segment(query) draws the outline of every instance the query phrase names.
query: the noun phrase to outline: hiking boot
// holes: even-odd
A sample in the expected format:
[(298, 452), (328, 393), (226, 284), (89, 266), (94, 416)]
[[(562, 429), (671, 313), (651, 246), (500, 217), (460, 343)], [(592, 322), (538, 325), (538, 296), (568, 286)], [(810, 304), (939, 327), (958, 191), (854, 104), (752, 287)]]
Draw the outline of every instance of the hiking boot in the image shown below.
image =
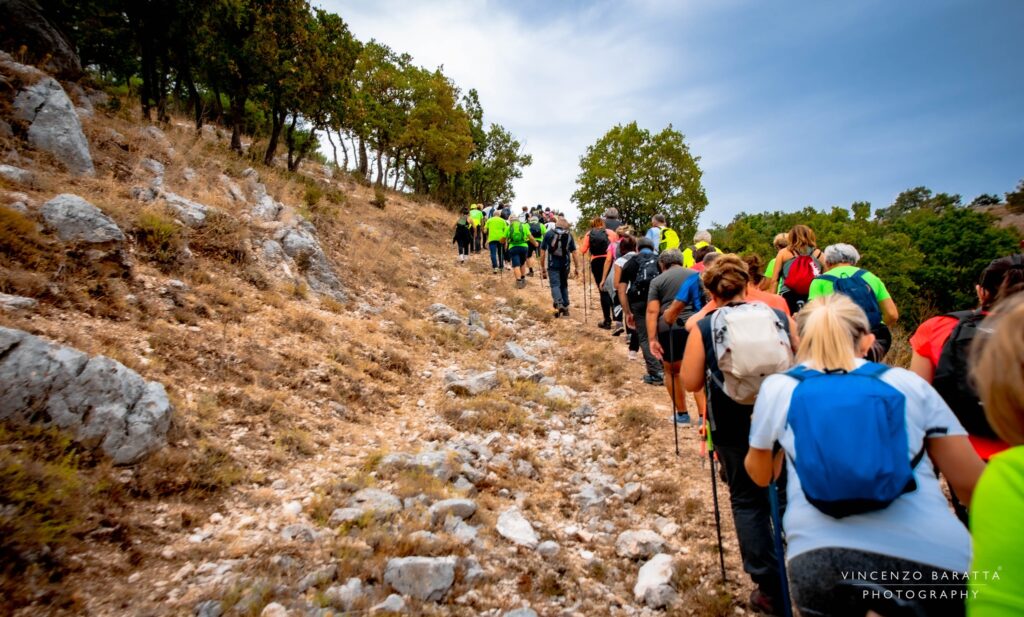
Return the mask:
[(560, 307), (559, 311), (561, 316), (569, 316), (569, 308), (565, 306), (561, 307)]
[(597, 328), (609, 330), (611, 329), (611, 322), (609, 321), (602, 321), (597, 324)]
[(625, 332), (625, 328), (620, 322), (616, 322), (612, 331), (612, 336), (618, 337)]
[(499, 274), (500, 272), (500, 270), (496, 268), (494, 268), (493, 270), (492, 268), (492, 273), (495, 274)]
[(761, 591), (760, 589), (756, 589), (751, 592), (749, 599), (750, 608), (755, 612), (770, 615), (781, 615), (782, 613), (777, 607), (778, 603), (775, 599)]
[(649, 374), (645, 374), (642, 381), (646, 384), (656, 386), (664, 386), (664, 381), (663, 377), (659, 376), (653, 376)]
[(526, 278), (522, 278), (517, 280), (516, 284), (517, 288), (521, 289), (526, 287)]
[(678, 425), (685, 425), (687, 426), (691, 424), (691, 420), (688, 412), (677, 412), (675, 415), (675, 423)]
[(628, 359), (631, 361), (636, 361), (638, 357), (638, 352), (636, 351), (632, 350), (628, 351)]

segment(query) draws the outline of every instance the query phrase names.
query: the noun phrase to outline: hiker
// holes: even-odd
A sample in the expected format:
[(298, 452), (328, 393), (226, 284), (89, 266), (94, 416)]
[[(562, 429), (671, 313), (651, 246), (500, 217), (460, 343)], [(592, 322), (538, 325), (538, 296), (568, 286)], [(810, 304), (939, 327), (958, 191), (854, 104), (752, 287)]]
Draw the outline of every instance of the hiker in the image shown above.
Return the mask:
[(874, 274), (857, 267), (861, 254), (850, 244), (840, 243), (827, 246), (823, 252), (823, 262), (825, 273), (817, 276), (809, 288), (808, 301), (835, 293), (843, 293), (849, 297), (864, 310), (875, 338), (875, 344), (867, 357), (868, 361), (881, 362), (892, 346), (892, 333), (890, 328), (894, 327), (899, 317), (897, 308), (883, 282)]
[(540, 244), (543, 240), (546, 231), (538, 216), (535, 214), (530, 218), (529, 225), (530, 234), (535, 242), (529, 244), (527, 258), (528, 276), (533, 277), (534, 273), (535, 256), (539, 255)]
[(690, 268), (701, 274), (709, 264), (721, 254), (713, 247), (707, 245), (696, 250), (694, 254), (695, 263)]
[(488, 217), (485, 227), (490, 254), (493, 274), (499, 274), (504, 267), (504, 251), (507, 240), (508, 232), (508, 225), (506, 219), (499, 215)]
[[(657, 334), (650, 342), (651, 353), (661, 361), (664, 374), (670, 378), (665, 381), (676, 411), (675, 422), (682, 425), (690, 425), (690, 417), (687, 409), (686, 394), (679, 374), (687, 337), (685, 319), (700, 310), (703, 304), (703, 294), (698, 273), (691, 269), (683, 267), (683, 256), (676, 248), (660, 253), (658, 260), (661, 273), (650, 284), (646, 315), (647, 332)], [(682, 308), (670, 318), (663, 319), (670, 306), (674, 306), (677, 301)], [(686, 301), (677, 300), (682, 295)]]
[(516, 287), (521, 289), (526, 286), (526, 264), (529, 254), (529, 247), (539, 246), (531, 234), (531, 230), (528, 224), (518, 220), (514, 220), (510, 223), (507, 240), (509, 258), (516, 281)]
[(792, 352), (798, 345), (795, 324), (784, 313), (759, 303), (748, 303), (745, 299), (750, 277), (745, 263), (733, 253), (716, 258), (707, 268), (702, 278), (706, 290), (719, 308), (693, 324), (688, 336), (681, 372), (685, 389), (694, 393), (707, 388), (707, 426), (711, 432), (711, 439), (724, 471), (744, 569), (757, 586), (750, 596), (751, 608), (776, 615), (781, 607), (782, 589), (770, 525), (770, 508), (768, 491), (754, 483), (744, 468), (753, 403), (764, 375), (786, 370), (792, 365)]
[(592, 221), (590, 230), (584, 237), (581, 243), (581, 254), (585, 255), (590, 254), (590, 269), (594, 282), (598, 288), (603, 320), (596, 325), (602, 329), (611, 329), (612, 297), (601, 286), (605, 264), (607, 260), (612, 243), (619, 239), (616, 234), (605, 229), (605, 221), (600, 217), (595, 217)]
[(822, 252), (817, 248), (815, 234), (810, 228), (804, 225), (795, 225), (787, 235), (789, 245), (778, 252), (775, 259), (777, 270), (773, 272), (772, 280), (767, 291), (776, 290), (786, 300), (792, 314), (796, 314), (807, 301), (811, 281), (822, 272), (821, 258)]
[(609, 231), (617, 232), (619, 227), (623, 224), (619, 218), (619, 214), (617, 208), (611, 207), (606, 209), (604, 216), (605, 226)]
[(661, 363), (651, 352), (646, 320), (647, 300), (649, 296), (650, 284), (660, 273), (658, 267), (658, 257), (654, 250), (654, 242), (646, 236), (638, 241), (638, 253), (623, 265), (617, 286), (617, 290), (623, 310), (626, 325), (636, 330), (647, 371), (643, 378), (643, 382), (649, 385), (661, 386), (665, 383)]
[(683, 266), (687, 268), (691, 268), (696, 264), (701, 263), (704, 254), (707, 254), (707, 250), (704, 251), (701, 256), (697, 257), (697, 253), (700, 249), (709, 249), (714, 252), (721, 253), (721, 250), (711, 245), (711, 235), (709, 231), (703, 230), (696, 232), (693, 238), (694, 244), (683, 251)]
[[(968, 501), (984, 466), (967, 441), (965, 431), (935, 390), (913, 372), (861, 360), (874, 343), (865, 314), (847, 295), (835, 294), (810, 301), (797, 316), (801, 341), (797, 358), (799, 365), (787, 373), (766, 378), (754, 407), (745, 467), (756, 484), (767, 487), (785, 457), (788, 499), (782, 525), (786, 533), (789, 582), (799, 612), (813, 615), (863, 614), (878, 605), (856, 581), (868, 580), (880, 591), (901, 592), (906, 614), (951, 615), (963, 613), (964, 579), (970, 564), (971, 539), (946, 504), (935, 470), (936, 466)], [(879, 577), (882, 572), (908, 573), (897, 577)], [(937, 590), (947, 599), (926, 599)], [(921, 581), (935, 585), (913, 585)]]
[(482, 247), (483, 229), (483, 223), (484, 215), (481, 205), (475, 203), (470, 206), (469, 214), (469, 218), (471, 225), (473, 238), (472, 251), (475, 253), (479, 253)]
[[(774, 255), (769, 261), (764, 272), (764, 279), (762, 283), (762, 289), (769, 291), (768, 287), (774, 276), (776, 262), (776, 258)], [(788, 233), (777, 233), (773, 240), (776, 257), (779, 251), (789, 246)], [(778, 293), (778, 288), (769, 290), (773, 293)]]
[(569, 222), (563, 217), (559, 217), (556, 222), (556, 227), (545, 234), (540, 250), (540, 259), (542, 271), (542, 276), (546, 276), (550, 284), (555, 317), (568, 316), (570, 303), (568, 287), (568, 281), (570, 277), (570, 263), (573, 267), (571, 278), (577, 278), (580, 268), (579, 259), (574, 239), (569, 229)]
[(667, 226), (667, 220), (664, 214), (657, 214), (652, 217), (652, 227), (648, 231), (646, 237), (650, 238), (654, 243), (657, 252), (661, 252), (673, 249), (678, 248), (680, 243), (678, 235), (675, 231)]
[(607, 261), (603, 288), (613, 295), (614, 300), (613, 313), (617, 306), (619, 313), (623, 320), (612, 332), (613, 336), (618, 336), (625, 330), (628, 339), (627, 343), (629, 360), (633, 361), (637, 359), (640, 348), (639, 336), (635, 328), (629, 327), (624, 324), (624, 308), (617, 291), (621, 280), (622, 267), (636, 254), (637, 246), (637, 240), (632, 234), (632, 230), (625, 226), (620, 226), (622, 234), (614, 250), (616, 257), (613, 261)]
[(464, 263), (469, 256), (473, 243), (473, 232), (471, 229), (471, 220), (469, 216), (469, 210), (463, 209), (462, 214), (456, 222), (453, 243), (457, 243), (460, 263)]
[(975, 350), (972, 370), (988, 421), (998, 436), (1012, 447), (991, 459), (981, 476), (973, 494), (970, 525), (973, 541), (973, 561), (969, 571), (986, 572), (1000, 571), (1001, 579), (969, 581), (968, 609), (973, 616), (1024, 614), (1024, 559), (1024, 537), (1020, 532), (1020, 522), (1024, 516), (1024, 420), (1024, 295), (1018, 295), (996, 307), (994, 315), (985, 320), (984, 327), (990, 333), (984, 345)]
[[(1024, 292), (1024, 255), (1015, 255), (992, 260), (981, 274), (975, 290), (980, 304), (977, 309), (957, 312), (934, 317), (923, 322), (909, 340), (913, 352), (910, 369), (934, 386), (967, 431), (969, 440), (977, 453), (985, 461), (1008, 447), (989, 424), (976, 389), (970, 380), (971, 359), (970, 347), (979, 330), (978, 326), (996, 304)], [(961, 496), (954, 494), (952, 502), (959, 518), (965, 525), (968, 521), (968, 515)]]
[(660, 214), (655, 214), (651, 220), (651, 226), (644, 236), (651, 241), (656, 252), (662, 240), (662, 228), (666, 226), (666, 219), (664, 215)]

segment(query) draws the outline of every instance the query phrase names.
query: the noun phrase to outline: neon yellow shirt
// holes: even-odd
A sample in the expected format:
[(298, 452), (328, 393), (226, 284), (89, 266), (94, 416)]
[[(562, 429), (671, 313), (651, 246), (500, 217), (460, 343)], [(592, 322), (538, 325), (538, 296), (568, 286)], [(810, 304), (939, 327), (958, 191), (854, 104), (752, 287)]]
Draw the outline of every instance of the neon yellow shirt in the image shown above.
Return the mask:
[(498, 216), (487, 219), (485, 226), (488, 236), (488, 243), (504, 240), (508, 235), (508, 225), (506, 221)]
[[(509, 248), (520, 247), (525, 247), (529, 245), (529, 240), (531, 236), (530, 230), (528, 224), (514, 220), (509, 226), (508, 232), (509, 244)], [(519, 242), (513, 242), (513, 236), (516, 232), (517, 226), (521, 228), (522, 240)]]
[(970, 513), (970, 526), (973, 539), (973, 549), (972, 578), (968, 583), (967, 613), (969, 617), (1011, 616), (1024, 614), (1024, 536), (1021, 532), (1021, 521), (1024, 516), (1024, 446), (1016, 446), (992, 457), (973, 492)]
[[(872, 273), (866, 271), (862, 279), (871, 287), (878, 302), (890, 299), (891, 297), (884, 284), (877, 276)], [(834, 284), (829, 281), (815, 278), (809, 288), (808, 301), (813, 300), (816, 298), (830, 295), (834, 293)], [(859, 269), (855, 266), (839, 266), (827, 271), (826, 274), (832, 275), (840, 278), (853, 276)]]
[[(687, 247), (683, 252), (683, 266), (686, 268), (692, 268), (695, 264), (694, 250), (702, 248), (710, 244), (707, 242), (702, 241), (695, 243), (694, 247)], [(716, 247), (715, 251), (721, 255), (722, 251)]]
[(483, 217), (483, 212), (476, 208), (472, 208), (469, 212), (469, 216), (473, 227), (477, 227), (481, 224)]

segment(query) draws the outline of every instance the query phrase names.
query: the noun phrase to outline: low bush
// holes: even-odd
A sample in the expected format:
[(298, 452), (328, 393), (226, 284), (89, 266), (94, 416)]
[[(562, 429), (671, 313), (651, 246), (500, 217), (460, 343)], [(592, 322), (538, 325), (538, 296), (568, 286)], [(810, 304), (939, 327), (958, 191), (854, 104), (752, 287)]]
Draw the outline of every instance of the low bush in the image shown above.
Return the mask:
[(152, 260), (164, 268), (176, 265), (179, 261), (187, 242), (185, 231), (171, 218), (156, 212), (146, 211), (139, 215), (132, 233), (140, 249)]

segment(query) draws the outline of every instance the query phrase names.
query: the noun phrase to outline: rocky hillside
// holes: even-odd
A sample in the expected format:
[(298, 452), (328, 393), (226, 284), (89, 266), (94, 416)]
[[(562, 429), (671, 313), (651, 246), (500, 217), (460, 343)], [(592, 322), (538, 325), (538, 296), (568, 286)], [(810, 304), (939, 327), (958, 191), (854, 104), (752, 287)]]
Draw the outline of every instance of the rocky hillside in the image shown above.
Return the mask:
[(709, 473), (695, 429), (681, 429), (681, 455), (676, 458), (665, 390), (641, 385), (642, 365), (628, 362), (623, 342), (585, 322), (579, 285), (572, 318), (551, 319), (546, 282), (532, 278), (525, 290), (490, 272), (483, 254), (460, 266), (451, 243), (452, 215), (433, 205), (388, 192), (382, 204), (371, 189), (315, 164), (295, 174), (256, 165), (229, 152), (224, 133), (210, 125), (197, 133), (184, 123), (158, 127), (141, 122), (133, 105), (102, 92), (56, 79), (0, 57), (0, 293), (0, 550), (5, 611), (20, 615), (296, 615), (365, 614), (546, 615), (738, 615), (747, 592), (726, 502), (722, 501), (729, 583), (720, 583)]

